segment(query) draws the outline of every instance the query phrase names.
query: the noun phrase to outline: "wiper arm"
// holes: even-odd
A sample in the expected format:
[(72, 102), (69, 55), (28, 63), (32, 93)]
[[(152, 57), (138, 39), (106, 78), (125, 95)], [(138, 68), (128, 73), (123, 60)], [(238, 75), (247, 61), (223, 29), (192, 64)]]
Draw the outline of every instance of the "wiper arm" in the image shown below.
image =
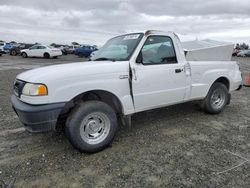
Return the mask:
[(94, 59), (94, 61), (106, 61), (108, 60), (113, 61), (117, 61), (114, 59), (103, 57), (99, 57), (101, 58)]

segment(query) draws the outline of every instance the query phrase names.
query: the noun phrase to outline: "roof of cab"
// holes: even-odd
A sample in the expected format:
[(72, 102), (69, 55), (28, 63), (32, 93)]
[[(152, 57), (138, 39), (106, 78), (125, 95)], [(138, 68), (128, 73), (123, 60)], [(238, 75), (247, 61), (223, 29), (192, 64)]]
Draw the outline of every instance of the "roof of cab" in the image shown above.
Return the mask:
[(145, 35), (158, 34), (175, 34), (175, 33), (171, 31), (167, 31), (153, 30), (145, 30), (147, 31), (143, 32)]

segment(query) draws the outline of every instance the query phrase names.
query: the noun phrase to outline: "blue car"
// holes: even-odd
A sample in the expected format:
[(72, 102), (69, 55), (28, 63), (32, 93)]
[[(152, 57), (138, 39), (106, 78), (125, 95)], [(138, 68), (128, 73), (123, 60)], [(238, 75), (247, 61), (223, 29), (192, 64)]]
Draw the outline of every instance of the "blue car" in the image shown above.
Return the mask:
[(9, 52), (12, 47), (13, 49), (13, 45), (9, 43), (7, 43), (3, 46), (3, 50), (7, 53)]
[(75, 55), (82, 57), (90, 57), (91, 53), (94, 51), (98, 50), (96, 47), (92, 46), (83, 46), (79, 48), (76, 48), (75, 51)]

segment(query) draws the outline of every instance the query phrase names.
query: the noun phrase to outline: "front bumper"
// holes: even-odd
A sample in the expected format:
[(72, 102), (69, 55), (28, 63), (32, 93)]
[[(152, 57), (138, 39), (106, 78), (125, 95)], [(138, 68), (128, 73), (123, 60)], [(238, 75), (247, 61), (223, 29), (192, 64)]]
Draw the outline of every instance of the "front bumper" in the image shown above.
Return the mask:
[(37, 132), (35, 133), (41, 132), (45, 132), (49, 131), (56, 130), (56, 125), (58, 117), (60, 113), (65, 105), (65, 103), (57, 103), (41, 105), (33, 105), (25, 103), (21, 101), (14, 95), (12, 95), (11, 98), (11, 102), (14, 110), (18, 116), (21, 122), (29, 132)]

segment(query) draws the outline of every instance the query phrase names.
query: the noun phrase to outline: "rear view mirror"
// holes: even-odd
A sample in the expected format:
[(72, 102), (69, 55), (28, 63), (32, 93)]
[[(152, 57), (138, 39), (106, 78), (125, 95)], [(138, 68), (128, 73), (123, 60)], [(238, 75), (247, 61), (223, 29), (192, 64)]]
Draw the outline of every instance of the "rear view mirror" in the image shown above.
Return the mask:
[(143, 63), (143, 59), (142, 52), (140, 51), (137, 57), (136, 62), (136, 63), (140, 64)]

